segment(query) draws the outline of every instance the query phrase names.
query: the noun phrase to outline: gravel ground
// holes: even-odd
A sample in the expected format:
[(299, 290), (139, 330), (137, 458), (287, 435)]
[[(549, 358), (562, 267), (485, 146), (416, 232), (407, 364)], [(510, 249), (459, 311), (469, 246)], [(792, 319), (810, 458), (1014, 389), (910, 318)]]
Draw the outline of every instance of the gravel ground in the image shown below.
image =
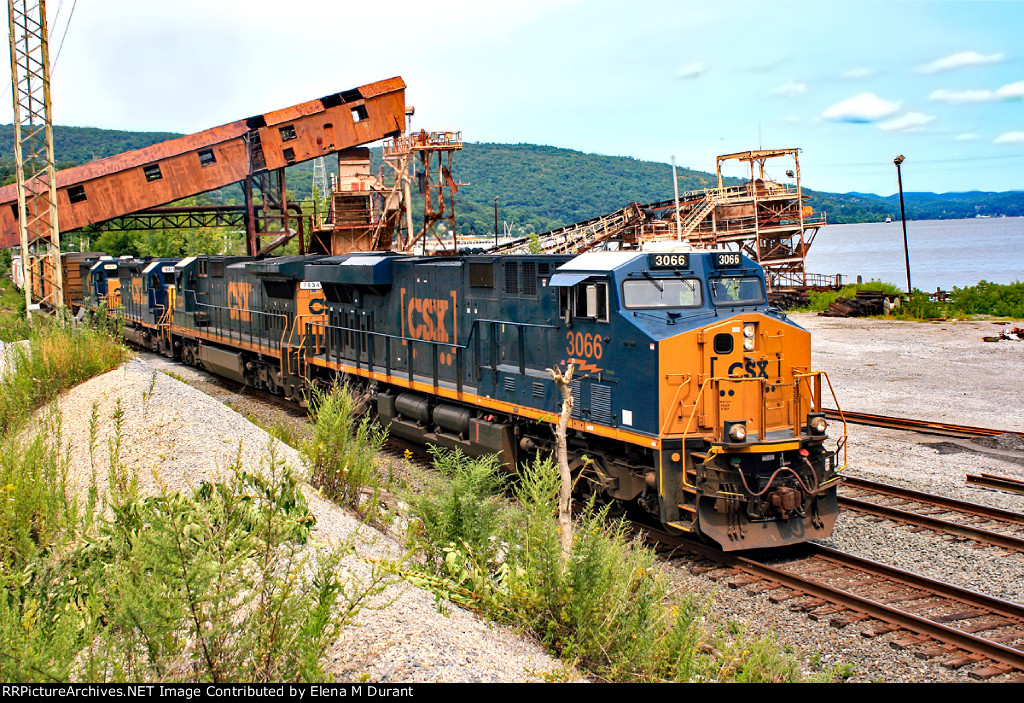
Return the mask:
[[(981, 338), (1022, 323), (961, 322), (919, 323), (827, 318), (798, 313), (792, 319), (812, 332), (814, 367), (828, 372), (842, 409), (1024, 431), (1024, 411), (1014, 382), (1024, 374), (1024, 342), (985, 343)], [(95, 401), (101, 418), (111, 418), (117, 396), (131, 421), (129, 455), (154, 487), (153, 469), (173, 488), (219, 470), (236, 457), (239, 437), (243, 437), (243, 457), (256, 462), (267, 446), (268, 436), (225, 405), (285, 426), (297, 437), (306, 431), (302, 414), (278, 408), (267, 417), (265, 402), (232, 390), (200, 373), (144, 354), (151, 367), (140, 361), (79, 387), (65, 398), (64, 418), (87, 418)], [(432, 596), (400, 584), (388, 594), (395, 601), (385, 610), (364, 612), (331, 651), (331, 670), (345, 680), (364, 674), (372, 681), (539, 681), (547, 671), (560, 675), (560, 664), (545, 656), (536, 645), (450, 605), (440, 614)], [(715, 615), (742, 623), (752, 633), (774, 633), (782, 643), (801, 654), (808, 674), (842, 665), (853, 672), (850, 681), (921, 682), (969, 682), (968, 669), (952, 670), (889, 645), (896, 633), (866, 640), (857, 624), (840, 630), (769, 602), (766, 594), (752, 596), (689, 572), (691, 562), (679, 559), (667, 564), (675, 579), (693, 591), (713, 595)], [(965, 486), (964, 473), (986, 472), (1024, 479), (1024, 455), (1020, 442), (1003, 439), (967, 441), (850, 425), (848, 473), (1013, 510), (1024, 512), (1024, 496)], [(1004, 558), (999, 550), (949, 542), (925, 532), (843, 515), (827, 544), (1018, 602), (1024, 600), (1024, 558)], [(311, 495), (321, 531), (335, 541), (357, 529), (367, 538), (359, 553), (369, 557), (396, 553), (397, 546), (336, 508)], [(167, 368), (210, 395), (158, 373), (154, 398), (141, 402), (155, 368)], [(75, 437), (76, 461), (88, 467), (88, 426)], [(106, 447), (109, 419), (96, 446)], [(281, 444), (280, 453), (295, 462), (294, 451)], [(358, 572), (367, 568), (362, 561), (350, 565)]]

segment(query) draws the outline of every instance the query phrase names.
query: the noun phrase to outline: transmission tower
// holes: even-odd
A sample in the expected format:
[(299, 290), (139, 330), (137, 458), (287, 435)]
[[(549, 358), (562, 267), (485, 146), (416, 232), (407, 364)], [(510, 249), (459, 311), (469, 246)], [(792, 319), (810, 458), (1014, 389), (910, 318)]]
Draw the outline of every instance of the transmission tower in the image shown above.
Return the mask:
[(313, 160), (312, 199), (317, 199), (318, 193), (320, 199), (328, 198), (329, 194), (326, 171), (325, 157), (319, 157)]
[[(27, 309), (31, 309), (33, 291), (41, 303), (48, 302), (55, 307), (63, 306), (63, 280), (61, 268), (50, 93), (50, 71), (45, 0), (8, 0), (16, 166), (20, 239)], [(51, 259), (48, 266), (43, 262), (48, 253)]]

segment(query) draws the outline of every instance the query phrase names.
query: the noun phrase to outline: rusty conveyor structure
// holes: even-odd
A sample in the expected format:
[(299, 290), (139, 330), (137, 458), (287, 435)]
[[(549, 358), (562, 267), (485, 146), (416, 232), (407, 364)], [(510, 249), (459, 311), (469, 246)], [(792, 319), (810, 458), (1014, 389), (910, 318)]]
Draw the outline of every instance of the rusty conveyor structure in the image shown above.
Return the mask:
[[(405, 121), (405, 84), (399, 76), (299, 104), (64, 170), (56, 174), (58, 215), (61, 233), (103, 223), (118, 229), (142, 229), (154, 227), (183, 227), (219, 223), (246, 227), (249, 254), (265, 253), (304, 233), (305, 220), (295, 205), (287, 203), (284, 167), (402, 134)], [(232, 208), (169, 208), (161, 207), (188, 197), (241, 183), (246, 204)], [(18, 244), (18, 211), (16, 186), (0, 187), (0, 248)], [(273, 238), (264, 246), (260, 237)]]
[[(818, 229), (826, 224), (825, 216), (805, 205), (800, 181), (798, 149), (750, 151), (718, 156), (716, 166), (719, 187), (680, 194), (678, 213), (674, 199), (646, 204), (632, 203), (614, 212), (538, 234), (538, 242), (545, 253), (578, 253), (613, 246), (621, 248), (640, 248), (649, 243), (659, 247), (684, 246), (740, 250), (764, 266), (770, 286), (774, 289), (828, 285), (832, 283), (821, 276), (807, 273), (804, 268), (806, 254)], [(733, 160), (748, 164), (751, 176), (746, 184), (725, 187), (722, 163)], [(795, 166), (785, 173), (794, 183), (777, 183), (767, 177), (765, 171), (766, 160), (791, 156)], [(491, 250), (496, 253), (528, 253), (530, 239), (522, 238)]]

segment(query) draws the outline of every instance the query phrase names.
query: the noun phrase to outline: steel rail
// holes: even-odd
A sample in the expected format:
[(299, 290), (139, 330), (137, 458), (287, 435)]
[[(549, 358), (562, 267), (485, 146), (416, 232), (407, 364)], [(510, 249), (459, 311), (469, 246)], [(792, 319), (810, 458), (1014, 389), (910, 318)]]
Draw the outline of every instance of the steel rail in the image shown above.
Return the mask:
[(931, 421), (844, 411), (840, 414), (839, 410), (824, 408), (827, 417), (834, 419), (843, 419), (851, 423), (915, 431), (922, 433), (951, 437), (968, 438), (983, 436), (995, 436), (1005, 434), (1013, 434), (1024, 437), (1024, 433), (1020, 432), (951, 424)]
[[(760, 562), (755, 559), (717, 550), (711, 547), (671, 537), (676, 543), (711, 560), (758, 576), (781, 585), (868, 615), (876, 619), (983, 656), (1018, 670), (1024, 670), (1024, 651), (976, 635), (838, 588), (820, 583), (795, 573)], [(901, 570), (876, 562), (840, 552), (809, 542), (806, 547), (815, 556), (833, 563), (838, 567), (849, 567), (881, 576), (909, 588), (919, 589), (930, 597), (947, 598), (1013, 620), (1005, 625), (1024, 625), (1024, 606)]]
[(1024, 552), (1024, 538), (983, 529), (879, 504), (847, 497), (839, 496), (839, 504), (848, 509), (894, 520), (913, 524), (947, 534), (952, 534), (1003, 548)]
[(994, 489), (1017, 493), (1024, 494), (1024, 481), (990, 474), (968, 474), (966, 477), (966, 483)]
[(848, 475), (844, 475), (843, 484), (849, 487), (916, 501), (980, 516), (1024, 526), (1024, 514), (971, 502), (957, 500), (939, 495), (925, 493), (911, 489), (876, 482), (861, 478)]

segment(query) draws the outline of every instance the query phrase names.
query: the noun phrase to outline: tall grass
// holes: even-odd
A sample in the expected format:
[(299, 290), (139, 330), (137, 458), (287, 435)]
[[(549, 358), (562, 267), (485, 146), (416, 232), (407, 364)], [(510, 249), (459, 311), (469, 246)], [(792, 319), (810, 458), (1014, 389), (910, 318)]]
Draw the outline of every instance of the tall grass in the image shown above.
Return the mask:
[(43, 319), (35, 321), (28, 331), (28, 350), (20, 346), (9, 347), (11, 364), (7, 373), (0, 378), (0, 433), (6, 433), (21, 425), (32, 411), (66, 390), (92, 377), (117, 367), (128, 358), (130, 352), (106, 331), (85, 326), (74, 327)]
[(369, 514), (376, 510), (376, 495), (365, 505), (359, 496), (364, 486), (374, 489), (381, 484), (381, 475), (376, 460), (376, 454), (387, 440), (387, 432), (365, 415), (360, 421), (357, 409), (358, 399), (347, 386), (336, 382), (327, 392), (313, 385), (309, 402), (309, 413), (313, 428), (312, 438), (302, 443), (301, 454), (310, 474), (310, 482), (332, 501)]
[(452, 478), (445, 492), (416, 502), (416, 511), (424, 526), (419, 536), (430, 558), (425, 569), (408, 573), (415, 583), (500, 620), (529, 628), (551, 651), (599, 680), (616, 682), (701, 681), (793, 681), (801, 679), (795, 660), (771, 639), (749, 637), (737, 629), (718, 625), (710, 616), (710, 603), (692, 595), (675, 592), (660, 571), (653, 552), (631, 537), (625, 523), (609, 521), (607, 511), (590, 504), (577, 519), (571, 554), (563, 559), (556, 519), (559, 475), (552, 461), (537, 461), (521, 468), (513, 505), (499, 512), (490, 493), (502, 484), (496, 464), (442, 451), (435, 454)]

